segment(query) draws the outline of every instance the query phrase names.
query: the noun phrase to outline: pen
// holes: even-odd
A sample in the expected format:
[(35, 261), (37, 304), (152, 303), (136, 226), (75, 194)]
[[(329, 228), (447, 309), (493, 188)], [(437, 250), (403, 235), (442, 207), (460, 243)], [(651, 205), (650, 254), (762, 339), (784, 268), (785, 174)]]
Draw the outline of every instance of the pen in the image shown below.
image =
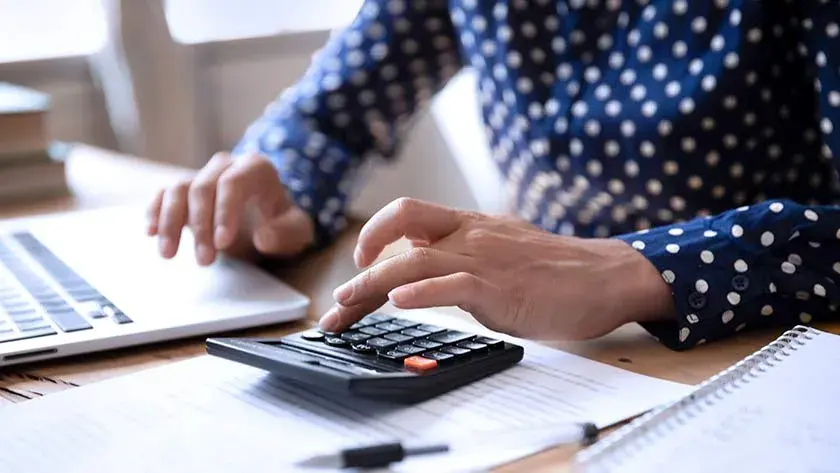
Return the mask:
[[(331, 469), (350, 468), (371, 468), (384, 467), (411, 457), (451, 452), (458, 444), (457, 440), (448, 442), (431, 443), (414, 446), (398, 442), (385, 443), (341, 450), (337, 453), (313, 456), (297, 465), (302, 467)], [(590, 445), (596, 441), (598, 436), (598, 427), (592, 423), (579, 423), (581, 424), (552, 425), (533, 428), (513, 429), (478, 433), (477, 436), (488, 435), (495, 441), (505, 441), (505, 446), (509, 447), (517, 441), (524, 442), (533, 442), (537, 439), (545, 439), (556, 445), (575, 443)], [(484, 442), (476, 440), (476, 436), (469, 436), (466, 443), (472, 446), (479, 444), (486, 446)]]

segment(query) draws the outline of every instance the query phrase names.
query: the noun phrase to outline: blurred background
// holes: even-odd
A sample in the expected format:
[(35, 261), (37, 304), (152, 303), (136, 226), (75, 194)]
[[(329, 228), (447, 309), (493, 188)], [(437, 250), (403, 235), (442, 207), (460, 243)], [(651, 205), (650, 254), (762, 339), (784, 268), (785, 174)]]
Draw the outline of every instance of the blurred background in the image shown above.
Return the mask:
[[(0, 82), (14, 83), (49, 95), (49, 113), (45, 119), (51, 138), (77, 142), (195, 169), (201, 167), (213, 152), (231, 148), (265, 105), (303, 74), (312, 56), (335, 32), (351, 22), (363, 2), (359, 0), (0, 0)], [(489, 156), (478, 114), (473, 74), (464, 70), (419, 118), (397, 163), (368, 170), (367, 186), (353, 205), (353, 212), (365, 217), (395, 197), (408, 195), (458, 207), (500, 212), (500, 179)]]

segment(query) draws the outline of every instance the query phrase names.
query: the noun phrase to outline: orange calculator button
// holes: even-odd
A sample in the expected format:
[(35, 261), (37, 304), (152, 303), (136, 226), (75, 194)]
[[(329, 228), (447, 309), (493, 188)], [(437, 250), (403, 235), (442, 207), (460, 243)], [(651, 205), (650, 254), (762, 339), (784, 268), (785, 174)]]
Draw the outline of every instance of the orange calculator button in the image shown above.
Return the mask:
[(419, 356), (412, 356), (405, 359), (404, 364), (405, 368), (416, 371), (422, 372), (431, 370), (437, 367), (438, 364), (437, 361)]

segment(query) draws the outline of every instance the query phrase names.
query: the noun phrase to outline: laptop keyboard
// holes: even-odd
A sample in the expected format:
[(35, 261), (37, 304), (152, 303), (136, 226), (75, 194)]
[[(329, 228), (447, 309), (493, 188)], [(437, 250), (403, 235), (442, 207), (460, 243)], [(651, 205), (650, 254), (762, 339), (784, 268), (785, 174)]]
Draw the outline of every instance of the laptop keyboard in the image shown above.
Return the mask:
[(0, 343), (64, 333), (92, 330), (102, 323), (126, 324), (133, 321), (56, 256), (32, 234), (24, 232), (0, 237)]

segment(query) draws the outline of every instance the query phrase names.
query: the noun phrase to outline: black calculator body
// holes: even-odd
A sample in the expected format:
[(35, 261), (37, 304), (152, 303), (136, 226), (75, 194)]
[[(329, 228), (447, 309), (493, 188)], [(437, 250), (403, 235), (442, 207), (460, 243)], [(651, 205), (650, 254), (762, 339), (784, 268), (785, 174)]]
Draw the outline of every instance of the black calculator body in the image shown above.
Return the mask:
[(316, 330), (301, 332), (277, 339), (209, 338), (205, 345), (209, 354), (260, 368), (292, 381), (345, 395), (397, 403), (412, 403), (425, 400), (499, 372), (518, 363), (524, 355), (523, 347), (505, 341), (381, 314), (372, 314), (340, 333), (326, 333)]

